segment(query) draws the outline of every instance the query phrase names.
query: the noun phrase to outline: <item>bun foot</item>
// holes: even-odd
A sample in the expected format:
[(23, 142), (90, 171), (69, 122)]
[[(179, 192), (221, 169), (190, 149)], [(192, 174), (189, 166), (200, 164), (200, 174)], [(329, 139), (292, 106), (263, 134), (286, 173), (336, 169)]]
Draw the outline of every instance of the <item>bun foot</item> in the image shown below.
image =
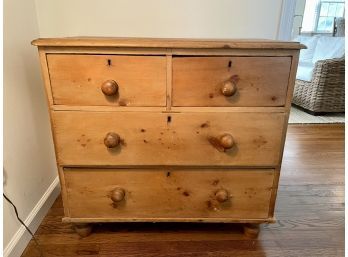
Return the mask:
[(92, 231), (92, 226), (91, 224), (83, 223), (76, 223), (78, 224), (74, 224), (74, 228), (77, 234), (81, 237), (86, 237), (90, 235)]
[(254, 239), (258, 237), (260, 229), (259, 224), (244, 224), (243, 227), (244, 231), (244, 235), (250, 238)]

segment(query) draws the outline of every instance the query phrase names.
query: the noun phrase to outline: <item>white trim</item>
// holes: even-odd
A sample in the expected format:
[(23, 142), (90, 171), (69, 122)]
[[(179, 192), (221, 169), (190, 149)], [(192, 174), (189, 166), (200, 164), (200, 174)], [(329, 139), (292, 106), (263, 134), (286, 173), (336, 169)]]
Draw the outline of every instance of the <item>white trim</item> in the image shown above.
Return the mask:
[(282, 10), (280, 20), (280, 24), (279, 26), (277, 39), (282, 40), (291, 40), (291, 36), (295, 12), (296, 4), (296, 0), (283, 0), (282, 6)]
[[(37, 230), (43, 219), (49, 210), (60, 193), (60, 189), (59, 180), (58, 176), (57, 176), (38, 202), (32, 210), (24, 221), (25, 224), (30, 228), (33, 233)], [(25, 228), (22, 224), (21, 227), (17, 231), (8, 244), (5, 248), (3, 254), (4, 257), (16, 257), (21, 256), (26, 247), (31, 239), (31, 234), (27, 233)]]

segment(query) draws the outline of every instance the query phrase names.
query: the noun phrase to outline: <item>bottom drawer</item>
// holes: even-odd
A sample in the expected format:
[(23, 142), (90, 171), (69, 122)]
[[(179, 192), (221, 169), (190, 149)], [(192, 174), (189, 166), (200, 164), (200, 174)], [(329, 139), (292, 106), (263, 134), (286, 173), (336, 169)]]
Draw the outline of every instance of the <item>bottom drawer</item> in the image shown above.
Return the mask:
[(221, 218), (231, 220), (258, 219), (267, 219), (269, 215), (269, 209), (275, 170), (269, 169), (258, 170), (248, 169), (182, 169), (178, 170), (134, 169), (97, 169), (65, 168), (64, 173), (68, 213), (70, 218), (87, 218), (91, 220), (114, 221), (152, 219), (150, 220), (162, 219), (170, 221), (180, 219), (201, 220), (217, 219)]

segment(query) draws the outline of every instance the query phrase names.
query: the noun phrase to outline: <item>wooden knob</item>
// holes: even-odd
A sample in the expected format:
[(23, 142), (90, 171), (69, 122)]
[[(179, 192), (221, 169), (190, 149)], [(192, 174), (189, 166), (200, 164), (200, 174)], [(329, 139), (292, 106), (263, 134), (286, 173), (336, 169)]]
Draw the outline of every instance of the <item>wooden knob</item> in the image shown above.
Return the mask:
[(229, 198), (229, 194), (227, 190), (223, 189), (219, 189), (215, 194), (215, 197), (217, 201), (221, 203), (226, 202)]
[(117, 134), (113, 132), (110, 132), (105, 136), (104, 141), (105, 146), (109, 148), (113, 148), (119, 145), (120, 141), (120, 136)]
[(225, 149), (229, 149), (233, 147), (234, 145), (234, 140), (232, 136), (233, 135), (227, 134), (225, 134), (220, 137), (220, 145)]
[(118, 90), (118, 83), (117, 85), (116, 81), (112, 80), (108, 80), (106, 81), (102, 84), (101, 89), (104, 94), (108, 96), (112, 96), (117, 94)]
[(225, 82), (222, 86), (221, 91), (224, 96), (228, 97), (232, 96), (236, 93), (237, 89), (237, 87), (235, 83), (233, 81), (229, 80)]
[(125, 190), (121, 188), (116, 188), (111, 192), (111, 196), (110, 196), (113, 202), (119, 202), (123, 200), (125, 196)]

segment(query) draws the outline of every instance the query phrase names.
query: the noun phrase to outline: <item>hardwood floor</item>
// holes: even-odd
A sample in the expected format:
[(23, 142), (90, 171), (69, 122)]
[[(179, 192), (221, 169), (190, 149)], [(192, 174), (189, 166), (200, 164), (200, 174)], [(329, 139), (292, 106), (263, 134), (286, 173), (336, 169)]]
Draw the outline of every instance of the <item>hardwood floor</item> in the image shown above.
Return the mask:
[[(170, 223), (148, 224), (139, 223), (135, 224), (105, 224), (95, 226), (94, 232), (91, 236), (81, 239), (73, 230), (70, 224), (62, 223), (63, 210), (60, 197), (54, 204), (36, 233), (39, 242), (44, 252), (45, 257), (61, 256), (78, 257), (107, 257), (115, 256), (138, 257), (156, 256), (160, 257), (169, 256), (186, 257), (195, 256), (204, 257), (251, 256), (255, 257), (270, 256), (278, 257), (283, 256), (299, 256), (303, 257), (320, 256), (344, 256), (344, 125), (289, 125), (284, 155), (276, 209), (277, 224), (262, 225), (260, 235), (257, 240), (248, 239), (242, 233), (241, 225), (225, 224), (186, 224)], [(39, 256), (32, 240), (22, 256), (27, 257)]]

